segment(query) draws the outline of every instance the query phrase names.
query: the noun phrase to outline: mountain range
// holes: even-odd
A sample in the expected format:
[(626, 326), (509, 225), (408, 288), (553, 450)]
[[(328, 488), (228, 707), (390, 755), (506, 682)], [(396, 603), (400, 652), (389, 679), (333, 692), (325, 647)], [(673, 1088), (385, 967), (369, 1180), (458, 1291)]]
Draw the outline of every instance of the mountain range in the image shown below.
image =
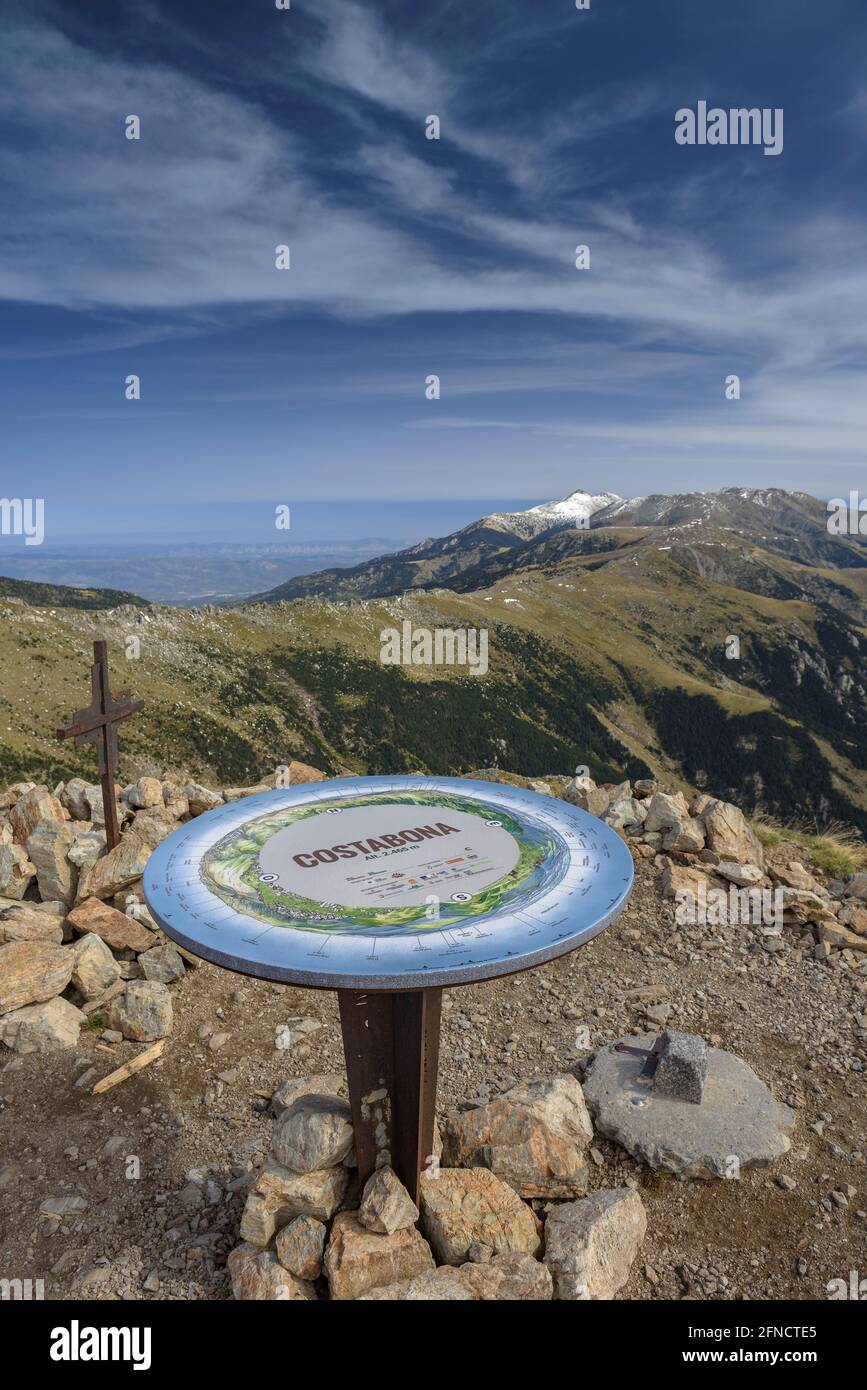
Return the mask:
[[(272, 589), (246, 598), (240, 602), (273, 602), (304, 597), (343, 599), (383, 597), (410, 589), (455, 588), (463, 591), (479, 587), (512, 571), (546, 566), (573, 556), (594, 567), (602, 556), (612, 560), (637, 557), (666, 545), (676, 549), (681, 557), (693, 546), (692, 563), (720, 566), (721, 556), (700, 556), (701, 546), (769, 552), (799, 564), (836, 569), (855, 569), (867, 566), (867, 545), (863, 536), (843, 537), (828, 533), (826, 507), (810, 495), (775, 489), (728, 489), (715, 492), (651, 495), (626, 500), (610, 493), (592, 495), (578, 490), (558, 502), (547, 503), (525, 511), (492, 513), (445, 537), (424, 540), (411, 547), (346, 568), (333, 568), (295, 577)], [(777, 590), (780, 584), (766, 575), (762, 582)]]
[[(840, 820), (867, 833), (867, 541), (829, 533), (825, 505), (808, 495), (773, 489), (730, 489), (628, 499), (582, 493), (523, 512), (493, 513), (451, 535), (355, 565), (295, 578), (239, 606), (178, 609), (121, 603), (109, 592), (98, 612), (79, 607), (81, 595), (0, 593), (0, 700), (6, 729), (0, 775), (85, 775), (91, 753), (54, 745), (52, 731), (85, 696), (90, 640), (102, 634), (110, 640), (116, 682), (146, 698), (145, 711), (124, 727), (122, 743), (129, 775), (173, 765), (218, 782), (240, 784), (295, 756), (332, 772), (459, 772), (496, 765), (532, 776), (585, 765), (598, 782), (650, 775), (734, 801), (746, 810), (823, 827)], [(475, 678), (460, 666), (383, 666), (380, 633), (408, 621), (417, 626), (486, 629), (489, 635), (489, 674)], [(141, 658), (123, 662), (131, 634), (140, 636)]]

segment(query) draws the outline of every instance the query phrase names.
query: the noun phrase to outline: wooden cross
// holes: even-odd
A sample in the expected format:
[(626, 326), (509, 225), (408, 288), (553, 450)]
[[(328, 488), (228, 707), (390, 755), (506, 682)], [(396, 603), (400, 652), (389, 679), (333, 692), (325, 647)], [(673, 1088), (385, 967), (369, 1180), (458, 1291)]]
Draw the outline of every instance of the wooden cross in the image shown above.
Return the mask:
[(89, 707), (75, 711), (71, 725), (57, 730), (57, 737), (61, 740), (73, 738), (76, 745), (94, 741), (97, 745), (105, 821), (107, 846), (110, 851), (120, 840), (114, 786), (114, 775), (117, 770), (118, 752), (116, 725), (142, 709), (144, 705), (143, 700), (130, 697), (126, 692), (119, 692), (117, 697), (112, 696), (109, 686), (107, 642), (100, 640), (93, 643), (94, 661), (91, 667), (91, 683), (92, 699)]

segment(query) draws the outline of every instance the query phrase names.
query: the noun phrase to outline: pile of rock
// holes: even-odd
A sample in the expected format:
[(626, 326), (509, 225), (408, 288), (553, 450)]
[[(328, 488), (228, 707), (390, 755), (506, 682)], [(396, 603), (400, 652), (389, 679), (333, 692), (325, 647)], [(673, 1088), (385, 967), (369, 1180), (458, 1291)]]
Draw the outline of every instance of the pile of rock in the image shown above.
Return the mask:
[(756, 909), (749, 919), (759, 928), (767, 950), (779, 949), (784, 928), (797, 932), (800, 943), (811, 951), (815, 959), (846, 969), (867, 971), (867, 873), (857, 873), (847, 880), (827, 883), (797, 859), (768, 863), (763, 847), (741, 811), (736, 806), (704, 794), (688, 801), (681, 791), (665, 792), (652, 780), (598, 787), (590, 778), (574, 778), (564, 791), (564, 798), (604, 820), (630, 843), (637, 858), (652, 859), (661, 873), (658, 885), (663, 896), (682, 902), (689, 899), (719, 906), (716, 918), (709, 910), (708, 923), (728, 921), (723, 898), (733, 889), (768, 894), (766, 910), (756, 897)]
[(298, 762), (280, 767), (264, 784), (215, 792), (167, 773), (163, 778), (145, 777), (123, 788), (118, 797), (118, 821), (122, 828), (121, 842), (108, 852), (101, 788), (77, 777), (52, 789), (26, 781), (12, 785), (0, 798), (0, 1042), (20, 1053), (43, 1052), (59, 1047), (74, 1047), (87, 1016), (102, 1018), (108, 1043), (128, 1039), (149, 1043), (169, 1035), (173, 1025), (170, 985), (185, 975), (185, 956), (160, 932), (144, 904), (141, 877), (152, 850), (182, 822), (224, 803), (280, 785), (322, 779), (325, 775)]
[(594, 1132), (579, 1081), (569, 1074), (523, 1084), (483, 1106), (450, 1116), (444, 1127), (441, 1154), (422, 1175), (418, 1207), (388, 1165), (378, 1169), (360, 1192), (356, 1177), (349, 1106), (339, 1093), (339, 1076), (313, 1076), (284, 1084), (272, 1098), (276, 1117), (269, 1157), (254, 1181), (241, 1222), (242, 1243), (230, 1254), (227, 1265), (237, 1299), (496, 1300), (609, 1299), (623, 1286), (646, 1233), (646, 1217), (638, 1191), (630, 1187), (588, 1193), (587, 1154)]

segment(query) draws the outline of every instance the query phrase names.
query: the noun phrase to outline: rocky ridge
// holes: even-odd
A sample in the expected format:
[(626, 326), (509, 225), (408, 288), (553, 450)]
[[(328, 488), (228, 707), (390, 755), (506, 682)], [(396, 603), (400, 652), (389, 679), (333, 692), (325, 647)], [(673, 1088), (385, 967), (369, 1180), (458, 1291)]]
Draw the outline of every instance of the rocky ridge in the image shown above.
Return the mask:
[(96, 1019), (105, 1025), (101, 1039), (109, 1045), (122, 1039), (153, 1044), (173, 1032), (173, 1005), (169, 986), (199, 962), (175, 946), (159, 929), (144, 903), (141, 878), (151, 853), (180, 823), (224, 803), (280, 785), (320, 779), (325, 775), (303, 763), (283, 764), (262, 785), (216, 791), (166, 775), (163, 779), (144, 777), (120, 790), (117, 805), (121, 842), (108, 851), (101, 788), (77, 777), (52, 789), (29, 782), (15, 783), (0, 798), (0, 1041), (19, 1054), (76, 1047), (81, 1027)]
[[(579, 1084), (595, 1050), (578, 1051), (573, 1071), (524, 1080), (506, 1075), (523, 1053), (518, 1036), (499, 1064), (500, 1094), (478, 1093), (444, 1117), (442, 1167), (424, 1178), (417, 1230), (408, 1196), (389, 1172), (377, 1174), (373, 1190), (357, 1191), (340, 1075), (296, 1077), (276, 1089), (269, 1103), (275, 1120), (271, 1155), (234, 1189), (248, 1194), (239, 1226), (223, 1217), (220, 1244), (244, 1238), (227, 1265), (236, 1297), (272, 1298), (324, 1296), (417, 1299), (613, 1297), (627, 1282), (645, 1233), (637, 1185), (641, 1168), (605, 1158), (611, 1141), (595, 1132)], [(73, 1049), (86, 1018), (102, 1015), (100, 1045), (107, 1050), (171, 1032), (172, 987), (190, 965), (148, 920), (135, 870), (147, 848), (184, 819), (277, 782), (322, 776), (298, 764), (253, 787), (213, 791), (171, 776), (129, 784), (119, 795), (124, 839), (112, 862), (105, 850), (99, 789), (73, 781), (52, 790), (20, 783), (2, 797), (0, 844), (23, 847), (29, 869), (13, 854), (8, 872), (17, 890), (0, 909), (1, 951), (0, 968), (2, 1039), (21, 1055)], [(768, 931), (761, 923), (748, 928), (749, 945), (776, 971), (775, 956), (837, 978), (863, 1000), (867, 987), (863, 941), (867, 874), (839, 882), (795, 858), (792, 845), (765, 852), (737, 808), (709, 797), (687, 798), (650, 780), (599, 787), (587, 778), (514, 779), (493, 770), (475, 776), (519, 781), (543, 794), (561, 795), (607, 820), (631, 846), (640, 876), (653, 873), (654, 893), (666, 912), (678, 894), (741, 886), (784, 892), (784, 921)], [(683, 924), (674, 935), (704, 951), (708, 971), (725, 952), (726, 920)], [(862, 1006), (849, 1050), (832, 1059), (836, 1070), (850, 1075), (862, 1070), (867, 1020)], [(650, 985), (637, 1006), (647, 1026), (664, 1027), (669, 1008)], [(212, 1182), (193, 1175), (184, 1190), (189, 1211), (209, 1210)], [(43, 1212), (45, 1229), (76, 1225), (77, 1208)], [(856, 1197), (845, 1183), (826, 1194), (829, 1216)], [(595, 1168), (607, 1164), (618, 1185), (593, 1189)], [(718, 1276), (711, 1265), (683, 1275), (711, 1288)], [(307, 1028), (290, 1025), (290, 1047), (304, 1053)], [(211, 1052), (230, 1034), (210, 1028), (201, 1040)], [(625, 926), (624, 940), (644, 952), (637, 928)]]

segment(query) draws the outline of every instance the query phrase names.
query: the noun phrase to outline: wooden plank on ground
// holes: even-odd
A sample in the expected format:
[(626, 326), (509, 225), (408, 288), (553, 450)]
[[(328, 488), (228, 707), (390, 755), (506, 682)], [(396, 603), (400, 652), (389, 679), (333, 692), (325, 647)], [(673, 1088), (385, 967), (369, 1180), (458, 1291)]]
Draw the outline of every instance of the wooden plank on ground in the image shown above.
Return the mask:
[(163, 1052), (167, 1040), (161, 1039), (129, 1062), (107, 1075), (95, 1084), (91, 1093), (94, 1095), (102, 1093), (118, 1085), (156, 1060)]

